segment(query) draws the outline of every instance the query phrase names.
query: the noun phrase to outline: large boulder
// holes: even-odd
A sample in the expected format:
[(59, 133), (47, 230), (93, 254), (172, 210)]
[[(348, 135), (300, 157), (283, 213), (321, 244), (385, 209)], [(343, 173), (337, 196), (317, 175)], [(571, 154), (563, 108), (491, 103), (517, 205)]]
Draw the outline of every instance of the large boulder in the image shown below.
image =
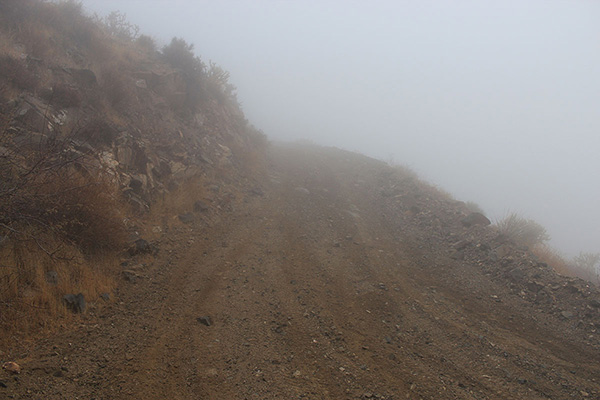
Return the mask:
[(482, 214), (478, 212), (473, 212), (461, 220), (462, 225), (466, 227), (470, 227), (476, 225), (487, 226), (491, 224), (491, 222), (487, 217)]

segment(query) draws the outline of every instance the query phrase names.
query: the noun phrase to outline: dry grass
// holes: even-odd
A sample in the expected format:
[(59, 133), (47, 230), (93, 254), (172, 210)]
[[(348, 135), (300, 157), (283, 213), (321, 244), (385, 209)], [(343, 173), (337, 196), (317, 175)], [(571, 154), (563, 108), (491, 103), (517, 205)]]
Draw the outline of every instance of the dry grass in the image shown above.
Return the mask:
[[(68, 316), (62, 303), (62, 297), (68, 293), (83, 293), (88, 300), (97, 300), (99, 293), (112, 290), (112, 277), (116, 254), (126, 246), (127, 236), (123, 221), (126, 210), (120, 199), (117, 189), (101, 172), (93, 173), (98, 167), (88, 166), (86, 157), (73, 152), (68, 145), (69, 139), (30, 134), (31, 138), (17, 138), (10, 129), (11, 121), (6, 119), (0, 127), (0, 146), (3, 150), (0, 157), (0, 345), (6, 345), (15, 337), (22, 338), (55, 325)], [(45, 274), (51, 271), (56, 274), (57, 282), (48, 282)]]
[[(59, 250), (51, 257), (31, 240), (13, 240), (4, 244), (0, 252), (2, 263), (0, 267), (0, 348), (5, 348), (19, 340), (26, 339), (40, 332), (48, 331), (71, 319), (71, 314), (65, 307), (62, 301), (64, 295), (70, 293), (83, 293), (87, 302), (97, 302), (101, 293), (110, 293), (114, 287), (114, 277), (118, 263), (114, 256), (99, 255), (91, 259), (87, 258), (75, 247), (47, 235), (40, 235), (37, 239), (48, 245)], [(47, 273), (56, 276), (56, 281), (47, 279)]]
[(498, 231), (518, 243), (531, 247), (542, 244), (550, 239), (545, 228), (533, 220), (524, 218), (515, 213), (511, 213), (499, 221), (495, 224)]
[(562, 275), (571, 276), (577, 276), (574, 272), (573, 266), (566, 260), (562, 254), (555, 249), (547, 245), (541, 244), (540, 245), (534, 246), (531, 251), (538, 258), (540, 262), (546, 263), (548, 265), (558, 273)]

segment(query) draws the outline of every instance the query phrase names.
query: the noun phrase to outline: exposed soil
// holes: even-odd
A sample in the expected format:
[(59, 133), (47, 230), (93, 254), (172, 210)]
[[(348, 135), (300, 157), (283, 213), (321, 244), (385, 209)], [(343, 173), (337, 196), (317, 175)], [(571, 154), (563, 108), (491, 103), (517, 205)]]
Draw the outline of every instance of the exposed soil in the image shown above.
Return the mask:
[[(269, 177), (230, 212), (210, 210), (200, 214), (188, 225), (169, 217), (156, 244), (160, 250), (157, 257), (130, 261), (131, 265), (146, 262), (134, 272), (140, 276), (135, 283), (124, 280), (114, 298), (104, 305), (100, 299), (82, 316), (80, 326), (39, 341), (29, 349), (14, 349), (0, 359), (19, 362), (23, 372), (15, 376), (0, 370), (0, 398), (31, 399), (561, 399), (600, 398), (600, 353), (596, 328), (598, 309), (585, 305), (597, 292), (556, 276), (528, 259), (514, 256), (525, 252), (500, 242), (491, 228), (461, 226), (458, 206), (426, 192), (413, 192), (413, 180), (395, 176), (385, 164), (338, 150), (280, 146), (272, 149)], [(514, 282), (514, 264), (523, 271), (523, 282)], [(495, 256), (502, 245), (512, 256)], [(575, 286), (569, 295), (562, 288)], [(452, 244), (465, 239), (465, 246)]]

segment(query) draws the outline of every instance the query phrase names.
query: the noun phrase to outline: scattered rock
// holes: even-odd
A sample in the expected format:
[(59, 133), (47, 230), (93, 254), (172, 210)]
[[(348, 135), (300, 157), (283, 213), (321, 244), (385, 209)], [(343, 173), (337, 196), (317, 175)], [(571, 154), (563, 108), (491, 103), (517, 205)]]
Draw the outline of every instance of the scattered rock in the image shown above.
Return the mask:
[(293, 377), (295, 378), (299, 378), (302, 375), (300, 371), (298, 370), (297, 370), (293, 373)]
[(514, 268), (512, 269), (506, 273), (507, 278), (509, 278), (512, 282), (517, 283), (522, 283), (526, 277), (526, 273), (522, 270), (519, 268)]
[(136, 87), (144, 89), (147, 89), (147, 84), (146, 80), (142, 79), (136, 79), (135, 82)]
[(57, 285), (58, 283), (58, 273), (55, 271), (47, 271), (45, 274), (45, 279), (48, 284), (53, 285)]
[(0, 380), (0, 388), (6, 388), (8, 387), (6, 383), (5, 382)]
[(21, 371), (21, 367), (15, 362), (14, 362), (8, 361), (10, 362), (5, 362), (2, 366), (3, 369), (14, 374), (19, 374)]
[(194, 215), (191, 213), (184, 213), (186, 214), (182, 214), (178, 215), (179, 220), (184, 223), (187, 224), (191, 224), (194, 220)]
[(453, 248), (458, 251), (462, 250), (471, 245), (471, 244), (472, 243), (467, 240), (460, 240), (452, 245)]
[(131, 270), (124, 270), (123, 272), (123, 276), (125, 279), (127, 281), (131, 283), (136, 283), (140, 277), (135, 271)]
[(573, 318), (575, 314), (569, 311), (562, 311), (560, 314), (562, 318), (569, 320)]
[(595, 299), (591, 299), (589, 302), (589, 305), (594, 308), (600, 308), (600, 301)]
[(581, 292), (580, 288), (572, 284), (568, 284), (562, 287), (570, 293), (576, 294)]
[(212, 318), (209, 316), (201, 316), (197, 318), (197, 320), (198, 322), (206, 326), (211, 326), (212, 324)]
[(107, 302), (110, 301), (111, 296), (110, 295), (109, 293), (105, 292), (106, 293), (102, 293), (100, 296), (101, 299)]
[(135, 240), (134, 244), (129, 248), (128, 253), (132, 256), (140, 254), (146, 254), (153, 253), (155, 250), (154, 246), (149, 243), (149, 242), (142, 238), (138, 238), (140, 239)]
[(476, 212), (470, 214), (466, 217), (461, 220), (462, 225), (466, 227), (469, 227), (477, 225), (487, 226), (491, 224), (491, 221), (486, 217), (483, 214)]
[(63, 297), (63, 301), (67, 308), (74, 313), (83, 313), (86, 308), (86, 303), (84, 295), (80, 293), (76, 295), (74, 294), (67, 294)]
[(196, 212), (204, 212), (209, 210), (209, 208), (207, 204), (206, 204), (202, 201), (199, 200), (195, 202), (193, 208), (195, 213)]
[(537, 281), (531, 281), (527, 283), (527, 289), (531, 291), (536, 293), (543, 289), (545, 286), (541, 283)]
[(97, 79), (95, 73), (89, 69), (82, 69), (70, 68), (66, 71), (68, 71), (78, 84), (85, 86), (93, 86), (97, 84)]

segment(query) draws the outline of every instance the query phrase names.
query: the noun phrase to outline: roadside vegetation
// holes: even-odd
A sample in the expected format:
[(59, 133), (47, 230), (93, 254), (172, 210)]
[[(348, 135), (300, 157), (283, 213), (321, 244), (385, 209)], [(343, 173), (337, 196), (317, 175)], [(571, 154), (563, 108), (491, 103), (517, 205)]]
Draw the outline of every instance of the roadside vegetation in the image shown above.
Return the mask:
[[(196, 125), (195, 135), (218, 134), (218, 129), (227, 124), (242, 135), (228, 137), (222, 142), (232, 153), (229, 170), (220, 166), (223, 176), (235, 168), (249, 176), (262, 167), (267, 138), (244, 118), (226, 70), (211, 62), (207, 64), (194, 54), (194, 46), (177, 37), (160, 49), (151, 37), (139, 33), (139, 27), (129, 22), (124, 14), (115, 11), (104, 17), (85, 15), (79, 1), (5, 0), (0, 3), (0, 347), (45, 329), (53, 328), (72, 316), (65, 306), (64, 295), (82, 293), (86, 299), (110, 298), (123, 253), (130, 245), (128, 228), (148, 206), (136, 207), (131, 198), (133, 189), (102, 163), (103, 157), (109, 159), (119, 151), (129, 153), (132, 166), (117, 166), (121, 171), (162, 176), (171, 172), (164, 161), (149, 172), (140, 140), (150, 141), (164, 151), (171, 146), (190, 152), (196, 147), (198, 137), (184, 137), (182, 130), (171, 127)], [(165, 197), (147, 195), (147, 203)], [(151, 93), (147, 85), (156, 85)]]
[(515, 213), (511, 213), (502, 219), (496, 222), (495, 226), (497, 230), (518, 244), (525, 246), (541, 261), (552, 267), (555, 271), (563, 275), (579, 277), (600, 286), (600, 253), (590, 253), (582, 252), (577, 256), (570, 260), (548, 244), (550, 237), (545, 228), (534, 220), (525, 218)]

